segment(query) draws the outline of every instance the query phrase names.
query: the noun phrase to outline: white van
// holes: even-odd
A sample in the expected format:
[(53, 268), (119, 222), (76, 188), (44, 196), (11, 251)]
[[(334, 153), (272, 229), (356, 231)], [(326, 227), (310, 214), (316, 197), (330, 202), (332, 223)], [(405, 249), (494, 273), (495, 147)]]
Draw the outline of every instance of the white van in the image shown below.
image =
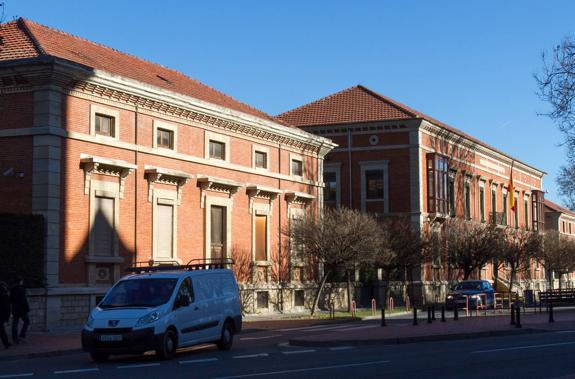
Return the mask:
[(96, 308), (92, 310), (82, 332), (82, 346), (84, 351), (89, 352), (95, 361), (104, 361), (112, 354), (138, 354), (155, 349), (158, 356), (164, 359), (168, 359), (174, 356), (177, 348), (202, 343), (215, 342), (220, 350), (228, 350), (232, 347), (234, 334), (241, 332), (242, 322), (238, 286), (231, 270), (222, 268), (211, 268), (208, 264), (167, 267), (131, 268), (132, 274), (123, 278), (111, 288)]

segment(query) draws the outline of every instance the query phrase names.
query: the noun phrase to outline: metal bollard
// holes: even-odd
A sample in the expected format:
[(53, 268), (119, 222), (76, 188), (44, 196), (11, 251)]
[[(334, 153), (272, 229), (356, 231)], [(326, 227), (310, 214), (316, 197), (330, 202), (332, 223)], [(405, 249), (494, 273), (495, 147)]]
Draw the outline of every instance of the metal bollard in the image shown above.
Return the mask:
[(381, 325), (382, 327), (386, 326), (385, 313), (385, 308), (386, 307), (382, 306), (381, 311)]
[(549, 323), (554, 323), (554, 319), (553, 304), (550, 302), (548, 306), (549, 310)]
[(521, 309), (519, 305), (516, 305), (516, 328), (520, 328), (522, 327), (521, 322)]
[(427, 309), (427, 323), (430, 324), (432, 323), (432, 316), (431, 314), (432, 308), (428, 306)]
[(432, 305), (431, 310), (432, 316), (432, 320), (434, 321), (436, 320), (435, 309), (435, 305)]
[(418, 325), (417, 310), (416, 306), (413, 306), (413, 324), (414, 326)]
[(441, 310), (441, 322), (446, 322), (445, 313), (445, 305), (442, 305)]
[(454, 316), (453, 318), (456, 322), (458, 319), (458, 307), (457, 303), (455, 303), (454, 308)]
[(515, 325), (515, 308), (513, 304), (510, 309), (511, 320), (510, 325)]

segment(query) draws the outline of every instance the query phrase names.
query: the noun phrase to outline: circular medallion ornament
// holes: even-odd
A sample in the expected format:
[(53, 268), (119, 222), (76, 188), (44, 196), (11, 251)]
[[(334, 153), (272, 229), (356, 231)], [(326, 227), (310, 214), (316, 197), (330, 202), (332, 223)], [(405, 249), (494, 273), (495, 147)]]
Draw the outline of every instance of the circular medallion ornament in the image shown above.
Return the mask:
[(376, 135), (371, 135), (369, 138), (369, 143), (372, 145), (377, 145), (379, 142), (379, 137)]

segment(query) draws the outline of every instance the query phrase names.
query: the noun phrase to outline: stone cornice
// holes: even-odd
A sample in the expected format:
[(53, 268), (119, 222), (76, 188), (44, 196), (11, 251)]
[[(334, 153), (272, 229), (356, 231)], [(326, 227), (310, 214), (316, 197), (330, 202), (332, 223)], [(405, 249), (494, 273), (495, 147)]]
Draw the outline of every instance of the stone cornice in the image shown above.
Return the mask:
[[(91, 69), (59, 58), (45, 57), (41, 59), (27, 60), (20, 62), (16, 61), (0, 64), (0, 75), (3, 68), (18, 67), (19, 74), (29, 83), (18, 88), (10, 87), (11, 92), (29, 90), (30, 85), (40, 85), (53, 84), (61, 86), (68, 93), (78, 92), (95, 95), (102, 98), (183, 119), (263, 140), (276, 144), (281, 144), (312, 153), (322, 158), (336, 145), (331, 140), (308, 133), (298, 128), (285, 126), (277, 122), (247, 114), (133, 80), (98, 70)], [(8, 91), (0, 86), (0, 91)]]
[(522, 171), (541, 179), (546, 173), (511, 157), (488, 147), (484, 145), (471, 140), (455, 132), (441, 127), (424, 120), (420, 125), (421, 129), (432, 135), (443, 138), (448, 142), (456, 142), (466, 148), (482, 154), (498, 161), (506, 165), (511, 166), (511, 163), (514, 162), (514, 169)]

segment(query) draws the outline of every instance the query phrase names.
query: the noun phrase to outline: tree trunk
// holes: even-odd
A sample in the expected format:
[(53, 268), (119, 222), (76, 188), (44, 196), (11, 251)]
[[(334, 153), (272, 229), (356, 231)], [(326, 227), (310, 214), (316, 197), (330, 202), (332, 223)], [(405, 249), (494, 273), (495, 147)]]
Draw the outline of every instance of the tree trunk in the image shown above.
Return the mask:
[(516, 267), (512, 265), (511, 268), (510, 277), (509, 288), (509, 292), (512, 293), (514, 281), (515, 281), (516, 271), (517, 271)]
[(351, 286), (351, 273), (350, 275), (351, 270), (346, 270), (347, 284), (347, 289), (348, 307), (348, 312), (351, 312), (352, 295)]
[(311, 316), (313, 316), (316, 308), (317, 308), (319, 302), (319, 298), (321, 293), (322, 292), (328, 277), (329, 271), (325, 271), (322, 279), (320, 283), (320, 285), (316, 291), (314, 301), (312, 305), (311, 312)]

